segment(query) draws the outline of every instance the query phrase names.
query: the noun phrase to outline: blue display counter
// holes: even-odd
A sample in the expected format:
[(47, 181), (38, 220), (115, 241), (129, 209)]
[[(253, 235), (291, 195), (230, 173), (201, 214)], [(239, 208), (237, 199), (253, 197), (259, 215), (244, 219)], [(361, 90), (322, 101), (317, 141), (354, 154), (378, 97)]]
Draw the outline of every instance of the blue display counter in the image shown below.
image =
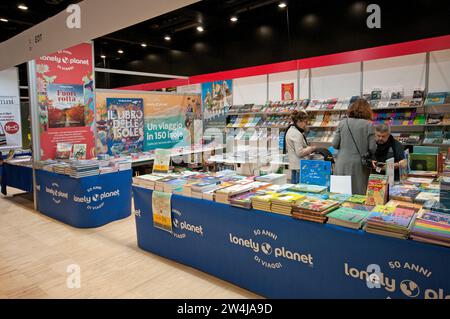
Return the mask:
[(32, 168), (25, 166), (15, 165), (4, 163), (0, 168), (2, 178), (1, 179), (1, 190), (2, 194), (7, 195), (7, 186), (22, 190), (26, 192), (33, 192), (33, 177)]
[(136, 213), (137, 240), (139, 248), (195, 268), (269, 298), (418, 298), (437, 299), (450, 298), (450, 248), (380, 236), (330, 225), (323, 225), (255, 210), (246, 210), (218, 203), (175, 195), (171, 198), (173, 229), (173, 234), (153, 227), (152, 210), (152, 191), (138, 187), (133, 187), (134, 200)]
[(98, 227), (114, 221), (128, 217), (131, 213), (131, 190), (132, 174), (131, 170), (121, 171), (114, 173), (85, 177), (77, 179), (66, 175), (57, 174), (42, 170), (36, 170), (36, 189), (38, 209), (41, 213), (77, 228), (89, 228)]

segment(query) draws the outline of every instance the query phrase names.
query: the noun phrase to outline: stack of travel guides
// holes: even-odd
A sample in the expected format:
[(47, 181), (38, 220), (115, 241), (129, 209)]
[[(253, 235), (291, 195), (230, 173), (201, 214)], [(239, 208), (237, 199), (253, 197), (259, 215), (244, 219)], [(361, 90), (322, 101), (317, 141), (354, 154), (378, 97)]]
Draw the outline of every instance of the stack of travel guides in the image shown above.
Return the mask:
[(296, 202), (305, 198), (305, 195), (290, 192), (286, 192), (278, 195), (271, 200), (271, 212), (290, 216), (292, 211), (292, 205)]
[(387, 202), (388, 198), (388, 176), (381, 175), (371, 174), (369, 178), (366, 197), (366, 205), (383, 205)]
[(133, 177), (133, 184), (141, 187), (153, 190), (155, 189), (155, 182), (163, 178), (163, 177), (155, 175), (149, 174), (145, 175), (144, 175)]
[(176, 178), (176, 179), (171, 180), (164, 184), (163, 191), (166, 193), (172, 193), (176, 194), (181, 195), (183, 191), (183, 185), (185, 185), (187, 181), (184, 179), (180, 178)]
[(99, 162), (96, 160), (75, 160), (70, 162), (69, 174), (71, 177), (78, 178), (89, 176), (99, 175)]
[(311, 197), (307, 197), (297, 202), (293, 205), (292, 215), (294, 218), (311, 221), (319, 223), (324, 223), (327, 219), (326, 215), (339, 207), (339, 202), (331, 200), (323, 200)]
[(255, 181), (266, 182), (270, 183), (274, 185), (281, 185), (286, 183), (287, 182), (287, 178), (285, 174), (276, 174), (272, 173), (274, 174), (270, 174), (262, 176), (255, 178)]
[(411, 231), (411, 238), (414, 240), (429, 243), (441, 245), (445, 246), (450, 247), (450, 215), (448, 214), (437, 212), (432, 212), (428, 210), (423, 209), (419, 212)]
[(176, 179), (176, 177), (172, 176), (166, 176), (161, 179), (157, 180), (155, 180), (155, 184), (154, 189), (156, 191), (164, 192), (164, 187), (165, 183), (166, 183), (172, 180)]
[(273, 199), (280, 195), (280, 194), (273, 192), (270, 192), (270, 191), (260, 195), (256, 195), (251, 198), (252, 205), (254, 209), (265, 211), (267, 212), (271, 212), (271, 203)]
[(411, 225), (418, 210), (410, 207), (387, 205), (377, 205), (367, 218), (367, 224), (365, 230), (369, 233), (377, 234), (402, 239), (407, 239), (409, 235)]
[(420, 190), (414, 185), (409, 185), (397, 184), (399, 185), (395, 185), (389, 189), (389, 198), (399, 200), (413, 202), (418, 194), (420, 193)]
[(237, 195), (245, 193), (251, 191), (253, 191), (261, 187), (268, 186), (268, 183), (258, 182), (249, 182), (251, 183), (243, 184), (236, 184), (232, 186), (223, 188), (221, 188), (215, 191), (215, 201), (220, 203), (229, 204), (230, 202), (230, 198)]
[(354, 229), (360, 229), (363, 225), (370, 212), (366, 211), (358, 210), (347, 207), (341, 207), (333, 211), (327, 215), (328, 219), (327, 223)]

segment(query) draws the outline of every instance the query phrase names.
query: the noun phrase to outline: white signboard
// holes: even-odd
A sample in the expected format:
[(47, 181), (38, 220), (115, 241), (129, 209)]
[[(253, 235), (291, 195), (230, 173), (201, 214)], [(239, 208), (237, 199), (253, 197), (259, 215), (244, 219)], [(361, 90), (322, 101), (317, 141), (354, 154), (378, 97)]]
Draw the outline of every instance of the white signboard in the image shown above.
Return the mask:
[(0, 72), (0, 151), (19, 148), (22, 148), (22, 143), (20, 107), (18, 72), (17, 68), (10, 68)]

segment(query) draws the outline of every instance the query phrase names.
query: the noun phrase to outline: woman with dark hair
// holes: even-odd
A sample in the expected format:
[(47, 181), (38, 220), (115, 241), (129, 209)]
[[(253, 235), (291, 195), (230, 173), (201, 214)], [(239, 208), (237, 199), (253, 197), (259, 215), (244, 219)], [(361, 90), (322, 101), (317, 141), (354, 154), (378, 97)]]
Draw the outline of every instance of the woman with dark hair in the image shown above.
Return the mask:
[(309, 116), (305, 111), (294, 111), (292, 115), (292, 119), (293, 123), (288, 128), (286, 132), (284, 143), (284, 154), (288, 153), (289, 164), (289, 168), (291, 171), (291, 183), (295, 184), (299, 183), (300, 159), (307, 159), (310, 154), (315, 150), (315, 146), (309, 146), (306, 137), (304, 133), (306, 128)]
[(372, 113), (369, 103), (363, 99), (358, 99), (348, 108), (347, 117), (340, 122), (334, 136), (332, 145), (335, 149), (339, 150), (336, 162), (335, 171), (336, 175), (352, 176), (352, 194), (366, 195), (367, 185), (370, 173), (369, 165), (371, 156), (375, 152), (376, 148), (373, 126), (371, 121)]

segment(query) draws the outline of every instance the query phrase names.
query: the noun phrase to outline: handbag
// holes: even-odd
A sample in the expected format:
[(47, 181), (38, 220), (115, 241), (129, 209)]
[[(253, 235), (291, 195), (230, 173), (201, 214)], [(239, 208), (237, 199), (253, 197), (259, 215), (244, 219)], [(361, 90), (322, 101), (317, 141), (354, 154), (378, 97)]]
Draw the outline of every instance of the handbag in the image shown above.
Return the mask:
[(357, 150), (361, 158), (361, 164), (365, 167), (371, 168), (372, 166), (372, 162), (370, 152), (366, 152), (366, 154), (362, 154), (359, 149), (357, 144), (355, 140), (352, 132), (349, 126), (348, 119), (347, 117), (346, 122), (346, 123), (352, 139)]

